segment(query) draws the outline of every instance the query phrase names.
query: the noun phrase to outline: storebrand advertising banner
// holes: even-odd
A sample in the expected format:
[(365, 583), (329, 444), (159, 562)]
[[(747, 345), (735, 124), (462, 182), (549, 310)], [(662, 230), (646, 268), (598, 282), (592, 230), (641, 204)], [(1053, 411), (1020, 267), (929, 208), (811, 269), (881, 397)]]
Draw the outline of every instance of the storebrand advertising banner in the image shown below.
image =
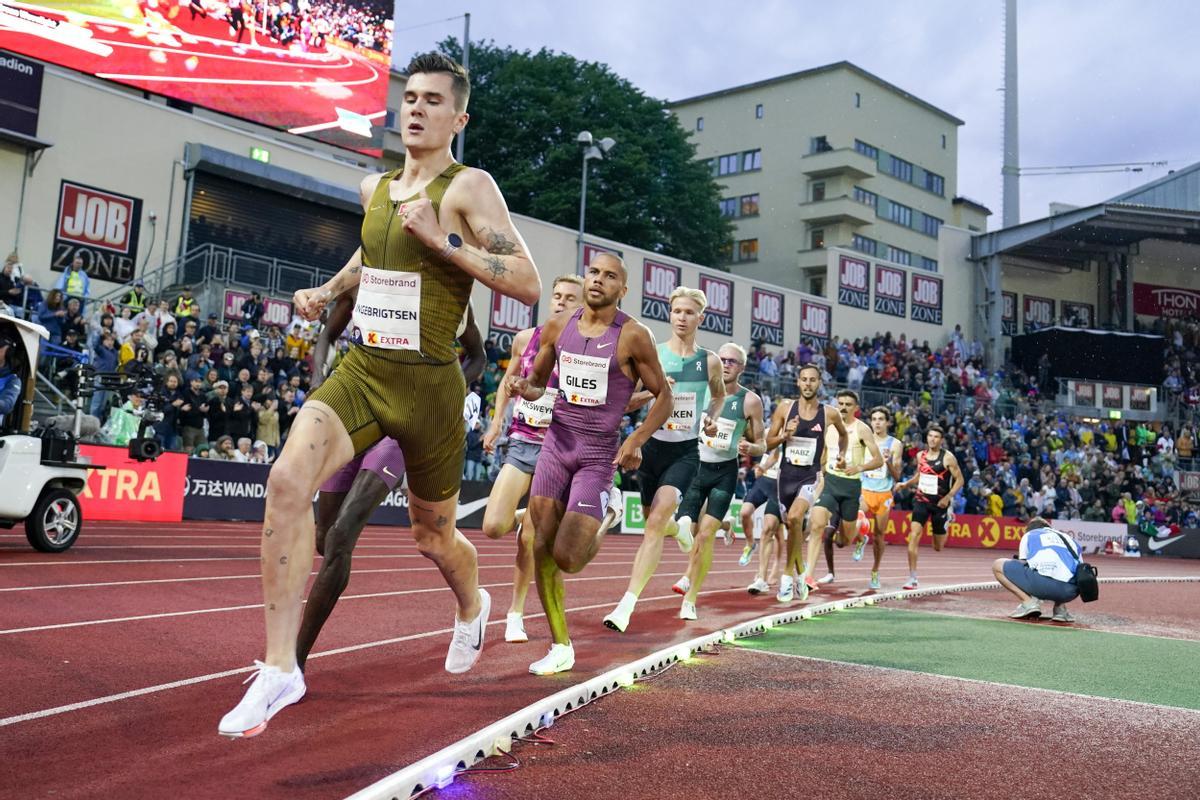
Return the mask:
[(865, 310), (869, 309), (869, 277), (870, 271), (869, 264), (863, 260), (842, 255), (839, 259), (839, 277), (838, 300), (839, 304)]
[(646, 259), (643, 266), (642, 316), (647, 319), (664, 322), (669, 321), (671, 292), (678, 287), (681, 277), (680, 267), (669, 265)]
[(943, 286), (942, 279), (925, 275), (912, 273), (912, 297), (911, 320), (939, 325), (943, 325)]
[(785, 300), (783, 294), (755, 287), (752, 291), (751, 322), (751, 332), (750, 337), (752, 342), (760, 341), (777, 346), (782, 346), (784, 337), (784, 320)]
[(733, 313), (734, 289), (732, 281), (701, 274), (699, 278), (699, 289), (706, 294), (708, 305), (699, 329), (727, 336), (733, 336)]
[(904, 271), (876, 264), (875, 269), (875, 276), (874, 287), (875, 295), (874, 308), (875, 312), (903, 318), (907, 314), (906, 289), (906, 283)]
[(91, 444), (79, 444), (80, 454), (104, 468), (89, 470), (86, 486), (79, 496), (84, 520), (179, 522), (182, 518), (184, 488), (188, 457), (180, 453), (165, 453), (155, 461), (139, 462), (129, 458), (126, 448)]
[(84, 270), (91, 278), (123, 284), (132, 280), (135, 272), (142, 206), (141, 199), (63, 179), (61, 183), (52, 255), (51, 270), (63, 271), (70, 266), (76, 256), (82, 258)]

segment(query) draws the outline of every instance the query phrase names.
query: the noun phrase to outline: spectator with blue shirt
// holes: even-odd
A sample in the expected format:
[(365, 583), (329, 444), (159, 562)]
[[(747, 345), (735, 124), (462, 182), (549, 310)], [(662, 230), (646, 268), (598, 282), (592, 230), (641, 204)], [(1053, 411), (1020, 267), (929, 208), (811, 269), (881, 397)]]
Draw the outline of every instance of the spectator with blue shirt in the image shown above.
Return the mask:
[(1000, 558), (993, 562), (993, 573), (1002, 586), (1020, 599), (1021, 603), (1009, 617), (1016, 619), (1040, 618), (1042, 600), (1050, 600), (1054, 603), (1052, 619), (1058, 622), (1074, 622), (1065, 605), (1079, 595), (1075, 581), (1075, 573), (1080, 560), (1080, 547), (1069, 535), (1056, 530), (1043, 518), (1035, 517), (1026, 524), (1026, 532), (1021, 540), (1017, 558), (1011, 559)]
[(17, 342), (16, 335), (0, 330), (0, 423), (20, 405), (22, 390), (22, 381), (20, 376), (16, 374), (9, 363), (9, 354)]

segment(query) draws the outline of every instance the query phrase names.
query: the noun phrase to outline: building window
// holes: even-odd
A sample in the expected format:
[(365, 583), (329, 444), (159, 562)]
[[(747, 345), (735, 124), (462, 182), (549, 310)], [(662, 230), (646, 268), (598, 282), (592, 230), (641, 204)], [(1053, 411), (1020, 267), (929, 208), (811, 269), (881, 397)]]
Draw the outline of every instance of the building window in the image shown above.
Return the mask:
[(940, 196), (944, 196), (944, 178), (938, 174), (926, 171), (925, 174), (925, 188), (929, 191)]
[(858, 234), (852, 234), (851, 248), (858, 251), (871, 255), (876, 255), (878, 243), (874, 240)]
[(738, 202), (736, 198), (724, 198), (719, 201), (719, 206), (721, 217), (736, 217), (738, 209)]
[(740, 262), (754, 261), (758, 260), (758, 239), (748, 239), (737, 242), (737, 261)]
[(922, 232), (932, 237), (938, 238), (940, 226), (944, 223), (941, 219), (928, 215), (923, 215), (922, 226)]
[(878, 148), (856, 139), (855, 142), (855, 150), (860, 153), (874, 160), (878, 160), (879, 154)]
[(895, 177), (903, 181), (911, 183), (913, 175), (913, 165), (912, 163), (889, 154), (887, 165), (887, 171)]
[(928, 271), (937, 272), (938, 268), (938, 261), (921, 255), (920, 264), (921, 268)]
[(704, 131), (704, 117), (701, 116), (696, 118), (696, 131)]
[(897, 224), (907, 227), (912, 227), (912, 209), (908, 207), (890, 200), (888, 206), (888, 219)]
[(886, 251), (886, 258), (890, 261), (907, 266), (911, 266), (912, 262), (912, 252), (891, 246), (887, 246)]
[(755, 110), (755, 119), (763, 119), (764, 115), (764, 107), (761, 103), (756, 105)]
[(720, 176), (737, 173), (739, 164), (739, 158), (738, 154), (731, 154), (719, 157), (717, 160), (717, 169), (716, 174)]
[(823, 249), (825, 246), (825, 234), (823, 229), (813, 229), (810, 233), (810, 249)]
[(757, 170), (761, 169), (761, 150), (757, 149), (750, 151), (745, 151), (742, 155), (743, 159), (742, 172)]
[(809, 293), (821, 297), (825, 296), (825, 275), (813, 275), (809, 280)]
[(829, 151), (833, 149), (829, 144), (826, 136), (815, 136), (810, 141), (810, 154), (814, 154)]
[(825, 198), (825, 190), (826, 186), (824, 181), (819, 181), (812, 184), (812, 194), (811, 198), (813, 202), (823, 201)]
[(857, 108), (861, 107), (861, 94), (858, 92), (854, 92), (854, 106)]
[(755, 194), (745, 195), (740, 198), (740, 216), (759, 216), (759, 194)]
[(723, 263), (729, 263), (732, 261), (733, 249), (733, 244), (725, 244), (720, 248), (718, 256), (719, 260)]
[(853, 199), (856, 201), (876, 209), (878, 208), (878, 195), (856, 185), (853, 190)]
[(947, 138), (946, 134), (941, 134), (941, 148), (946, 150), (947, 146)]

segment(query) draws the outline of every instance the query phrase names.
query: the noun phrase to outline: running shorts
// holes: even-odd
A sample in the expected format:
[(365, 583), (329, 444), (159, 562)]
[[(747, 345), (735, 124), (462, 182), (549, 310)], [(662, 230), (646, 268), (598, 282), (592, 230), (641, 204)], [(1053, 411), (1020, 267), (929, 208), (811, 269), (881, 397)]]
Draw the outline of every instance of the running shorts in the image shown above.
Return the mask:
[(698, 439), (692, 439), (676, 442), (669, 442), (650, 438), (642, 448), (642, 460), (637, 472), (644, 513), (648, 514), (656, 493), (662, 486), (671, 486), (678, 490), (680, 499), (686, 493), (699, 467)]
[(720, 462), (701, 462), (678, 510), (677, 517), (686, 516), (697, 522), (703, 505), (707, 499), (705, 515), (722, 521), (727, 513), (736, 490), (738, 463), (736, 458)]

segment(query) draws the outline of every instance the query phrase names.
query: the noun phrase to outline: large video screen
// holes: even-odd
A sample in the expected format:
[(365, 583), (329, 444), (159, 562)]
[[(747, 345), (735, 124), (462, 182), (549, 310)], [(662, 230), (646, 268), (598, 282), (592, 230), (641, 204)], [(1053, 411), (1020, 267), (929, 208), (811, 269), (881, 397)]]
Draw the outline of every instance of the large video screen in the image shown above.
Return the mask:
[(190, 103), (372, 155), (381, 153), (392, 39), (393, 0), (105, 0), (0, 0), (0, 49), (5, 49)]

